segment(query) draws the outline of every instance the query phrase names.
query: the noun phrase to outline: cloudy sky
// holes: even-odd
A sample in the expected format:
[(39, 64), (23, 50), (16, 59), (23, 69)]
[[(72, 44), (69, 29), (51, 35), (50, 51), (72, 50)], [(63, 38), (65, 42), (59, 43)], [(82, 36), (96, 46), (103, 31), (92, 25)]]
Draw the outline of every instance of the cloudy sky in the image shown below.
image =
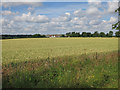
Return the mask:
[(77, 32), (84, 32), (82, 31), (89, 32), (93, 32), (97, 31), (101, 32), (102, 31), (106, 33), (112, 30), (112, 24), (116, 23), (118, 18), (118, 14), (114, 12), (118, 7), (118, 3), (116, 2), (110, 1), (112, 2), (91, 2), (91, 0), (86, 1), (88, 2), (18, 2), (6, 2), (2, 3), (2, 10), (1, 8), (0, 13), (2, 16), (0, 18), (2, 25), (2, 33), (5, 34), (33, 34), (37, 33), (44, 34), (58, 34), (70, 32), (74, 31)]

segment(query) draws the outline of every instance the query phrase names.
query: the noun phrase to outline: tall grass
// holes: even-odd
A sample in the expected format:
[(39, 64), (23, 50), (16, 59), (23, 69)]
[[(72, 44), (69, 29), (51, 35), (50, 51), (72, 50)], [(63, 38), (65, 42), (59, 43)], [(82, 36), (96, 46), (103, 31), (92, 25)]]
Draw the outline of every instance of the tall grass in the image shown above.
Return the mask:
[(85, 55), (87, 54), (83, 54), (79, 56), (66, 56), (53, 58), (49, 58), (49, 57), (45, 59), (36, 61), (28, 61), (18, 63), (12, 62), (10, 64), (3, 66), (3, 88), (117, 88), (118, 86), (118, 66), (117, 68), (118, 62), (117, 64), (118, 57), (118, 53), (116, 52), (111, 52), (107, 53), (97, 53), (97, 55), (96, 57), (96, 53)]

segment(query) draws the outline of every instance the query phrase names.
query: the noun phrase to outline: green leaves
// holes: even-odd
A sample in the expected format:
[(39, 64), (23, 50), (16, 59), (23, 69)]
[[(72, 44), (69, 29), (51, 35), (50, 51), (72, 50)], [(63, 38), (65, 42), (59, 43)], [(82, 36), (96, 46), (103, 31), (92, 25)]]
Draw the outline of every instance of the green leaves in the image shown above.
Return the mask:
[[(119, 19), (117, 23), (112, 25), (112, 29), (120, 30), (120, 22)], [(116, 10), (115, 11), (116, 13), (117, 11), (120, 16), (120, 7)], [(119, 16), (118, 15), (118, 17), (119, 17)]]
[(120, 30), (120, 21), (116, 22), (118, 23), (112, 25), (112, 29)]

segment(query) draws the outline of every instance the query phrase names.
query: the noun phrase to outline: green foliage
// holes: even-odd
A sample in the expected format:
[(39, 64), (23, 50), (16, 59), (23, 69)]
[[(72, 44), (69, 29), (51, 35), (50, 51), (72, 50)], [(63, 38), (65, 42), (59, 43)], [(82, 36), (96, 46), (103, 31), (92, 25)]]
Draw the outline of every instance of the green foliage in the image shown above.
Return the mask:
[(70, 33), (66, 33), (66, 36), (71, 37), (80, 37), (80, 33), (78, 32), (68, 32)]
[(106, 36), (104, 32), (100, 32), (100, 37), (105, 37)]
[(65, 37), (64, 33), (63, 35), (62, 33), (61, 37)]
[(82, 37), (87, 37), (87, 33), (86, 32), (82, 32), (82, 36), (81, 34)]
[[(96, 55), (95, 53), (89, 54), (83, 54), (79, 56), (73, 55), (75, 56), (65, 56), (61, 57), (51, 58), (47, 61), (45, 59), (42, 61), (40, 60), (32, 62), (24, 62), (24, 61), (18, 64), (17, 67), (6, 67), (9, 71), (9, 73), (8, 74), (4, 66), (3, 67), (4, 72), (3, 77), (3, 88), (117, 88), (118, 86), (118, 72), (117, 61), (118, 57), (117, 56), (117, 52), (109, 52), (107, 53), (98, 53), (98, 57), (96, 60)], [(21, 65), (21, 67), (23, 68), (19, 69)], [(32, 67), (30, 66), (33, 65)], [(47, 66), (46, 65), (47, 62)]]
[(116, 37), (120, 37), (120, 31), (118, 31), (115, 33)]
[(39, 34), (35, 34), (31, 37), (36, 38), (38, 38), (42, 36)]
[[(112, 29), (120, 30), (120, 21), (118, 19), (118, 22), (112, 25)], [(117, 12), (118, 12), (118, 18), (120, 15), (120, 7), (116, 10), (114, 11)]]
[(31, 38), (38, 38), (47, 37), (45, 35), (35, 34), (31, 36), (33, 37)]
[(93, 37), (99, 37), (101, 35), (97, 32), (99, 31), (95, 31), (93, 35)]
[(112, 29), (120, 30), (120, 21), (116, 22), (118, 23), (112, 25)]
[(85, 33), (87, 34), (87, 37), (92, 37), (92, 34), (89, 32)]
[(10, 39), (23, 38), (43, 38), (44, 37), (45, 38), (47, 36), (39, 34), (35, 34), (33, 35), (0, 35), (0, 39)]
[(90, 32), (82, 32), (82, 34), (81, 34), (78, 32), (72, 32), (66, 33), (66, 36), (69, 37), (113, 37), (113, 32), (112, 31), (108, 31), (110, 32), (106, 34), (104, 32), (100, 32), (100, 33), (97, 31), (96, 30), (93, 34)]
[(113, 35), (113, 31), (109, 31), (108, 36), (108, 37), (112, 37)]
[(116, 10), (115, 11), (116, 13), (117, 11), (120, 16), (120, 7)]

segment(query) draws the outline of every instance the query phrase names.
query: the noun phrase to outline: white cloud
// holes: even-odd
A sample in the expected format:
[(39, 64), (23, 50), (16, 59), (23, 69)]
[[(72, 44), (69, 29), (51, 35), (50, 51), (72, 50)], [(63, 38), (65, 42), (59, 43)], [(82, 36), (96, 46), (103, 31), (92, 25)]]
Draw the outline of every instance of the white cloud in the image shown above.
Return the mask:
[(100, 1), (96, 0), (88, 0), (88, 2), (91, 6), (100, 7), (101, 7), (101, 1), (99, 0)]
[(67, 12), (66, 11), (65, 15), (57, 17), (58, 18), (52, 18), (52, 21), (57, 22), (66, 22), (71, 20), (71, 14)]
[(85, 12), (81, 10), (83, 9), (79, 8), (81, 9), (74, 11), (73, 15), (74, 14), (76, 16), (80, 17), (85, 16)]
[(47, 0), (28, 0), (30, 1), (26, 0), (0, 0), (3, 2), (1, 3), (6, 2), (42, 2)]
[(3, 15), (15, 15), (20, 13), (18, 12), (14, 13), (14, 12), (9, 11), (5, 10), (6, 11), (1, 11), (0, 14)]
[(118, 2), (108, 2), (108, 12), (111, 13), (115, 13), (115, 11), (118, 7)]
[(74, 17), (75, 22), (76, 21), (80, 19), (78, 17)]
[(106, 20), (102, 20), (102, 23), (106, 24), (108, 22)]
[(44, 23), (49, 21), (49, 18), (44, 15), (39, 15), (35, 16), (31, 15), (30, 11), (28, 14), (22, 14), (22, 16), (17, 16), (14, 18), (16, 22), (17, 21), (22, 21), (29, 22), (40, 23)]
[[(36, 13), (32, 14), (31, 11), (33, 10), (34, 12), (35, 8), (30, 6), (28, 9), (29, 11), (29, 13), (24, 13), (20, 16), (16, 16), (11, 18), (10, 17), (8, 21), (6, 17), (6, 19), (2, 19), (3, 25), (3, 32), (14, 33), (43, 33), (47, 34), (52, 33), (65, 33), (71, 31), (76, 31), (81, 32), (86, 31), (84, 32), (90, 31), (88, 32), (101, 31), (109, 32), (107, 31), (112, 30), (111, 28), (113, 23), (116, 22), (117, 18), (116, 20), (115, 16), (112, 16), (109, 21), (103, 19), (102, 17), (106, 15), (108, 15), (108, 8), (106, 12), (106, 14), (104, 11), (100, 11), (95, 5), (99, 5), (102, 4), (97, 2), (93, 4), (92, 1), (87, 9), (88, 10), (82, 10), (81, 8), (77, 10), (73, 11), (73, 13), (71, 13), (67, 12), (63, 15), (56, 17), (52, 17), (50, 20), (47, 16), (43, 15), (36, 15)], [(55, 14), (54, 12), (53, 14)], [(109, 8), (110, 10), (110, 7)], [(30, 22), (32, 23), (29, 23)]]
[(35, 9), (33, 7), (29, 7), (28, 9), (29, 11), (33, 11)]
[(86, 18), (88, 17), (80, 17), (82, 18), (78, 17), (74, 17), (70, 22), (75, 25), (83, 25), (87, 24), (88, 19)]
[(100, 10), (99, 12), (98, 8), (94, 7), (89, 7), (86, 12), (88, 15), (95, 15), (93, 16), (98, 15), (100, 14)]
[(2, 6), (6, 8), (8, 7), (21, 6), (26, 5), (34, 7), (38, 7), (43, 5), (42, 4), (41, 2), (2, 2)]
[(6, 25), (10, 22), (6, 19), (2, 18), (1, 21), (3, 25)]
[(65, 14), (69, 16), (72, 15), (70, 13), (66, 12)]
[(91, 25), (97, 25), (101, 23), (101, 21), (99, 20), (92, 20), (88, 23)]
[(50, 21), (48, 25), (52, 27), (61, 27), (61, 23), (60, 22), (56, 22), (52, 21), (51, 22)]
[(113, 17), (111, 17), (109, 23), (113, 24), (117, 22), (117, 18)]
[(82, 9), (81, 9), (74, 11), (75, 16), (76, 15), (80, 14), (81, 11), (82, 13)]

